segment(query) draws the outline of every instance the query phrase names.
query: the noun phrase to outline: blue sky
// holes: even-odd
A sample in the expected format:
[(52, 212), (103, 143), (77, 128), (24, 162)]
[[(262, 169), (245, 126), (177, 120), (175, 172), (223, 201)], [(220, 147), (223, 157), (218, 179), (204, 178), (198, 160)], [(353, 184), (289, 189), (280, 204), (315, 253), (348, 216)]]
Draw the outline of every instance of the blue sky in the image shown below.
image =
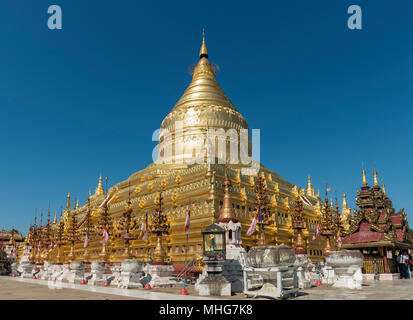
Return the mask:
[[(90, 187), (94, 192), (100, 171), (108, 178), (111, 186), (150, 164), (155, 142), (151, 141), (152, 134), (179, 98), (191, 79), (188, 69), (197, 59), (204, 26), (211, 61), (221, 66), (218, 82), (252, 128), (261, 129), (261, 159), (263, 164), (299, 186), (306, 186), (307, 174), (311, 174), (314, 186), (323, 193), (325, 180), (341, 194), (346, 191), (351, 207), (361, 182), (361, 163), (364, 162), (370, 184), (375, 163), (397, 210), (405, 207), (409, 217), (413, 218), (412, 192), (413, 180), (412, 144), (413, 56), (413, 3), (409, 1), (247, 1), (111, 1), (4, 0), (0, 2), (0, 36), (2, 43), (0, 54), (0, 140), (2, 155), (0, 159), (0, 227), (15, 227), (26, 232), (37, 208), (47, 208), (50, 200), (53, 213), (63, 205), (68, 191), (83, 203)], [(63, 13), (63, 29), (51, 31), (47, 27), (47, 7), (53, 4), (61, 5)], [(363, 30), (349, 30), (347, 8), (352, 4), (359, 4), (363, 11)]]

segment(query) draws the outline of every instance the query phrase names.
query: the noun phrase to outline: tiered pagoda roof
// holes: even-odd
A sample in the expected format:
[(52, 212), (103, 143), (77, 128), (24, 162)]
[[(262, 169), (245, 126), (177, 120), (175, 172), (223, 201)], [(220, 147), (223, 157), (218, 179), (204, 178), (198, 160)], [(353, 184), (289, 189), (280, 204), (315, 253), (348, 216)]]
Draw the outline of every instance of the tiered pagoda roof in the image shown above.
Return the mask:
[(377, 173), (375, 169), (374, 174), (374, 184), (372, 188), (368, 186), (365, 176), (365, 172), (363, 168), (363, 185), (357, 194), (356, 203), (359, 208), (355, 213), (351, 220), (348, 230), (344, 233), (343, 244), (344, 248), (387, 246), (399, 248), (413, 248), (413, 243), (409, 232), (409, 228), (407, 218), (404, 209), (396, 212), (390, 199), (386, 194), (384, 184), (380, 187), (377, 180)]

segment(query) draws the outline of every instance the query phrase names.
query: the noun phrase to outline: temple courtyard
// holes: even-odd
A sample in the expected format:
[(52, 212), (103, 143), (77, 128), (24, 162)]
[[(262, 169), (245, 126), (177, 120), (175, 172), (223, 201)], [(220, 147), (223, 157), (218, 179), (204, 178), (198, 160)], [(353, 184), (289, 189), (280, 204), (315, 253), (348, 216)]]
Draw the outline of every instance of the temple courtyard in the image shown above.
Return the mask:
[[(0, 300), (128, 300), (132, 299), (143, 300), (186, 300), (199, 299), (203, 300), (216, 299), (222, 299), (222, 297), (201, 297), (197, 295), (193, 285), (187, 286), (189, 295), (183, 296), (178, 294), (179, 288), (175, 287), (167, 288), (159, 288), (150, 290), (136, 289), (120, 289), (112, 287), (106, 287), (82, 285), (76, 285), (65, 283), (59, 283), (42, 280), (36, 280), (6, 277), (2, 276), (0, 279)], [(298, 297), (289, 299), (294, 300), (413, 300), (413, 279), (400, 279), (391, 281), (368, 281), (363, 283), (361, 290), (355, 290), (335, 288), (330, 285), (324, 285), (304, 290), (300, 290)], [(245, 299), (242, 293), (225, 298), (232, 300), (237, 299), (254, 300), (251, 298)], [(261, 300), (267, 298), (257, 298)]]

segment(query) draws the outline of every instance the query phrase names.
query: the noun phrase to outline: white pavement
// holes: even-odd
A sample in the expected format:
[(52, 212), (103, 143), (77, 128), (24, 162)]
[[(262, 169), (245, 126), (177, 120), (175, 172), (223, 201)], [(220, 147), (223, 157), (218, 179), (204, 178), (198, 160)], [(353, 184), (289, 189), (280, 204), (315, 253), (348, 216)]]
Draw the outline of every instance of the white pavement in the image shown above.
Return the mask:
[(91, 286), (78, 284), (74, 284), (58, 281), (51, 281), (36, 279), (26, 279), (17, 277), (15, 278), (7, 276), (0, 276), (0, 279), (5, 280), (15, 281), (28, 283), (47, 286), (51, 289), (60, 289), (64, 288), (87, 291), (92, 292), (137, 298), (151, 300), (216, 300), (220, 298), (213, 298), (185, 295), (157, 292), (153, 292), (149, 290), (137, 289), (123, 289), (110, 287), (96, 286)]

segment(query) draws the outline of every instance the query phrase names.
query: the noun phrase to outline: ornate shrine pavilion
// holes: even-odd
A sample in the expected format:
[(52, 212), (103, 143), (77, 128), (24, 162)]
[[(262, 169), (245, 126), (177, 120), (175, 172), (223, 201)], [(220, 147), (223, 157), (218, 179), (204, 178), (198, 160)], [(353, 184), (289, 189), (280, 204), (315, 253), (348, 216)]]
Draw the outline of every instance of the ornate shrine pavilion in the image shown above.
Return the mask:
[(351, 219), (343, 238), (343, 249), (359, 249), (363, 254), (365, 258), (363, 268), (363, 273), (373, 273), (373, 257), (378, 263), (380, 273), (392, 273), (396, 272), (395, 255), (404, 250), (413, 249), (413, 244), (409, 229), (408, 223), (404, 209), (396, 212), (391, 201), (387, 195), (384, 184), (380, 187), (378, 183), (376, 170), (374, 170), (374, 183), (373, 187), (369, 187), (366, 180), (365, 172), (363, 169), (363, 185), (357, 194), (356, 203), (359, 208)]

